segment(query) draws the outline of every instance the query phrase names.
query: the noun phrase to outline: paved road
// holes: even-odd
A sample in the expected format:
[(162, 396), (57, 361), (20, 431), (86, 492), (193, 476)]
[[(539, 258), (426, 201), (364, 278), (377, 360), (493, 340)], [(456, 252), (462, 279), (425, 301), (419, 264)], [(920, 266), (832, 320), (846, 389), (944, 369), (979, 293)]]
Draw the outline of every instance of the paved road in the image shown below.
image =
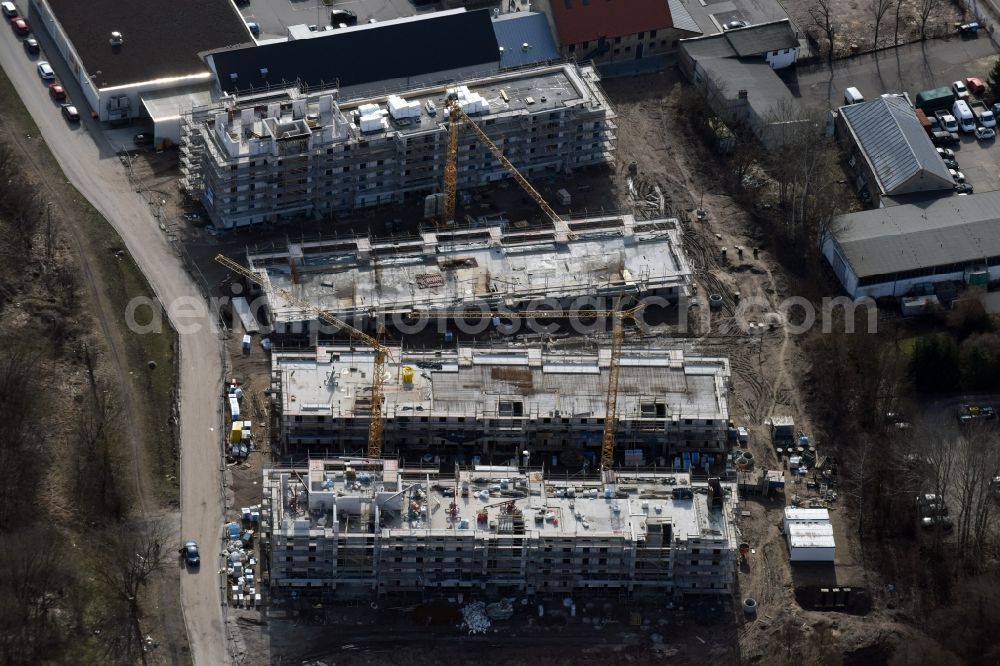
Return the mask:
[[(215, 556), (219, 549), (222, 518), (221, 475), (217, 433), (220, 420), (218, 409), (222, 375), (220, 343), (212, 320), (187, 318), (194, 331), (179, 336), (181, 471), (181, 528), (184, 538), (197, 540), (202, 545), (204, 565), (199, 572), (182, 574), (181, 598), (194, 664), (228, 664), (221, 601), (217, 581)], [(14, 84), (67, 177), (112, 224), (149, 280), (160, 301), (167, 305), (186, 299), (202, 298), (166, 241), (150, 211), (130, 186), (118, 159), (98, 127), (88, 116), (78, 128), (66, 124), (36, 73), (34, 60), (29, 59), (11, 30), (0, 30), (0, 64)], [(67, 73), (64, 63), (58, 62), (55, 48), (45, 49), (48, 42), (45, 35), (37, 35), (57, 74)], [(83, 95), (70, 83), (66, 88), (72, 99), (83, 100)], [(81, 116), (90, 111), (81, 107)]]
[(997, 53), (991, 41), (985, 36), (972, 39), (935, 40), (907, 45), (873, 54), (835, 61), (832, 67), (826, 64), (789, 69), (782, 73), (794, 94), (800, 95), (805, 103), (814, 103), (826, 108), (843, 104), (844, 88), (856, 86), (868, 100), (884, 93), (908, 92), (913, 100), (917, 92), (931, 88), (950, 85), (952, 81), (969, 76), (977, 75), (985, 78), (989, 66)]

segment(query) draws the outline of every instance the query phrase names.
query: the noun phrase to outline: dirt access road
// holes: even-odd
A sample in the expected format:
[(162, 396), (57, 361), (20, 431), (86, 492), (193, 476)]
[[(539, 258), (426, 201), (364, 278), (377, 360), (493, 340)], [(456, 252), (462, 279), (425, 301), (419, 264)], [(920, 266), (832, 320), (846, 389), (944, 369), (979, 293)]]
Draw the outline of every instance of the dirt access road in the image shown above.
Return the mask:
[[(217, 433), (220, 420), (218, 399), (222, 377), (221, 348), (214, 322), (208, 317), (188, 317), (182, 321), (172, 320), (179, 333), (179, 349), (181, 468), (181, 538), (197, 540), (202, 546), (205, 563), (201, 570), (182, 575), (181, 600), (194, 664), (228, 664), (228, 654), (217, 576), (216, 557), (222, 520), (221, 475)], [(131, 189), (122, 166), (97, 125), (87, 116), (78, 128), (66, 124), (36, 72), (36, 62), (28, 57), (11, 31), (0, 31), (0, 63), (15, 86), (68, 179), (115, 228), (133, 257), (143, 271), (161, 303), (168, 307), (173, 303), (202, 301), (201, 296), (163, 235), (148, 208)], [(68, 71), (45, 34), (37, 35), (47, 56), (74, 100), (85, 99), (69, 77), (60, 76)], [(81, 116), (89, 112), (81, 105)]]

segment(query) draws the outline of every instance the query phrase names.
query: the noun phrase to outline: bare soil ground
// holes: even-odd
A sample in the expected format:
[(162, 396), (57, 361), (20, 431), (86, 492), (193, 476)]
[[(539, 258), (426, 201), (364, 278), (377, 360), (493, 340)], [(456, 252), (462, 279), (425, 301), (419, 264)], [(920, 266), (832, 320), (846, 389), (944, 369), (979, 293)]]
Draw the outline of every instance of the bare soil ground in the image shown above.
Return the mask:
[[(873, 0), (832, 0), (832, 24), (835, 30), (835, 53), (839, 58), (875, 48)], [(951, 0), (939, 0), (933, 2), (926, 21), (925, 32), (927, 39), (954, 33), (953, 23), (965, 20), (963, 13)], [(825, 55), (829, 42), (824, 31), (811, 16), (810, 11), (817, 6), (815, 0), (778, 0), (786, 12), (801, 29), (809, 33), (816, 39)], [(898, 44), (919, 41), (923, 0), (902, 0), (900, 6)], [(896, 14), (894, 5), (882, 18), (878, 38), (878, 48), (892, 47), (895, 34)]]

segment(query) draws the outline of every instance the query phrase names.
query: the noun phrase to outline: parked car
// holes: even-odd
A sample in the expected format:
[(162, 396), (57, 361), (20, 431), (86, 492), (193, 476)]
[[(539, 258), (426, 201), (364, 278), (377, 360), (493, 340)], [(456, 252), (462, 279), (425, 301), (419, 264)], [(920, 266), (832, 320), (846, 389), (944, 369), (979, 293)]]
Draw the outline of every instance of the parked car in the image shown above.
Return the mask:
[(954, 188), (957, 194), (962, 195), (973, 194), (974, 190), (973, 186), (969, 183), (962, 183), (960, 184), (956, 184)]
[(153, 136), (148, 133), (138, 133), (133, 136), (133, 141), (136, 146), (142, 146), (151, 144), (153, 140)]
[(931, 138), (935, 146), (940, 146), (953, 144), (961, 142), (957, 132), (939, 131), (938, 132), (934, 132)]
[(934, 515), (936, 516), (926, 516), (921, 519), (921, 523), (923, 527), (928, 529), (939, 525), (943, 530), (948, 531), (952, 530), (954, 524), (952, 519), (948, 516)]
[(948, 169), (951, 176), (956, 183), (965, 183), (965, 177), (963, 173), (954, 169)]
[(13, 2), (5, 1), (0, 3), (0, 7), (4, 16), (8, 18), (13, 18), (18, 16), (19, 14), (17, 9)]
[(725, 31), (748, 27), (749, 23), (745, 21), (741, 20), (734, 20), (727, 23), (723, 24), (722, 28)]
[(959, 129), (957, 120), (950, 112), (949, 110), (939, 109), (934, 114), (946, 132), (957, 133)]
[(984, 141), (995, 139), (996, 133), (994, 129), (980, 126), (976, 128), (975, 133), (977, 140)]
[(953, 150), (946, 148), (939, 147), (935, 149), (939, 155), (944, 159), (955, 159), (955, 154)]
[(53, 83), (48, 86), (50, 97), (55, 100), (61, 101), (66, 99), (66, 93), (63, 87), (58, 83)]
[(980, 26), (979, 26), (978, 22), (969, 22), (958, 26), (958, 32), (964, 36), (973, 36), (977, 35)]
[(23, 47), (28, 54), (36, 55), (40, 53), (40, 47), (38, 41), (33, 37), (29, 37), (24, 39), (22, 43)]
[(956, 99), (965, 99), (969, 97), (969, 92), (968, 88), (965, 83), (959, 80), (952, 83), (952, 91), (955, 93)]
[(989, 420), (995, 418), (996, 415), (993, 407), (989, 405), (973, 404), (962, 404), (959, 409), (959, 421), (966, 422), (977, 420)]
[(246, 24), (251, 34), (255, 37), (259, 37), (260, 33), (260, 28), (258, 23), (250, 21)]
[(187, 541), (181, 549), (181, 553), (187, 565), (192, 567), (200, 565), (200, 556), (198, 546), (195, 541)]
[(44, 80), (55, 80), (55, 74), (49, 63), (46, 61), (40, 61), (37, 66), (37, 70), (40, 77)]
[(950, 169), (959, 170), (959, 164), (954, 160), (948, 159), (943, 160), (946, 167)]
[(983, 81), (977, 77), (967, 77), (965, 81), (967, 88), (975, 95), (981, 95), (986, 92), (986, 87)]
[(11, 18), (11, 24), (15, 33), (21, 36), (26, 36), (30, 34), (30, 29), (26, 21), (20, 17)]
[(352, 26), (358, 24), (358, 17), (354, 11), (343, 9), (335, 9), (331, 11), (330, 22), (332, 26), (340, 26), (338, 25)]
[(70, 122), (80, 122), (80, 117), (77, 108), (72, 104), (61, 104), (61, 111), (63, 116)]

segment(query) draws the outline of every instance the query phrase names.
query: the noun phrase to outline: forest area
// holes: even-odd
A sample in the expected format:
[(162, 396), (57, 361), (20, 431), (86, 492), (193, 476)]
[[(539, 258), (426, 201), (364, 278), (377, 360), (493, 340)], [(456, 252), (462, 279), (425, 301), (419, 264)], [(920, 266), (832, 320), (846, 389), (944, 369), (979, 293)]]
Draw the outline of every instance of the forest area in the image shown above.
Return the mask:
[[(69, 206), (56, 189), (39, 187), (23, 147), (5, 133), (0, 139), (0, 236), (0, 388), (0, 557), (0, 663), (7, 665), (51, 662), (144, 664), (152, 647), (146, 636), (151, 621), (149, 587), (155, 577), (166, 570), (174, 539), (169, 525), (146, 508), (138, 486), (136, 450), (130, 438), (123, 392), (132, 388), (122, 383), (109, 352), (107, 326), (124, 326), (123, 311), (103, 322), (93, 294), (100, 293), (114, 307), (120, 299), (116, 291), (98, 292), (110, 277), (123, 289), (142, 276), (110, 246), (97, 274), (82, 268), (80, 236), (71, 225), (84, 226), (87, 239), (100, 244), (108, 232), (91, 226), (97, 216), (78, 195)], [(170, 361), (162, 366), (168, 387), (172, 384)], [(164, 338), (170, 348), (172, 331)]]

